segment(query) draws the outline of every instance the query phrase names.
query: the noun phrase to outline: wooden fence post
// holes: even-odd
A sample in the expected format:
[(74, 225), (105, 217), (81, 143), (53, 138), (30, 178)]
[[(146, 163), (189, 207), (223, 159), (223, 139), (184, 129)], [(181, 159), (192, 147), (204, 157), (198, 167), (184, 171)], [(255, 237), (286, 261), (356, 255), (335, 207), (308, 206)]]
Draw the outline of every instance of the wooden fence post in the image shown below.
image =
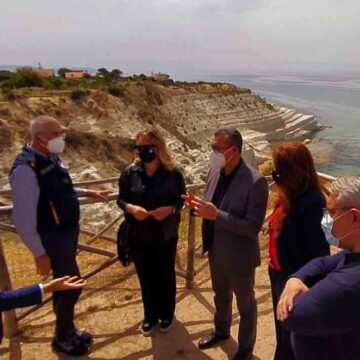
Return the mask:
[(190, 210), (189, 213), (189, 218), (188, 239), (187, 257), (186, 278), (186, 286), (189, 290), (193, 287), (194, 283), (194, 279), (195, 271), (194, 267), (195, 245), (195, 217), (192, 210)]
[[(10, 277), (5, 258), (1, 238), (0, 241), (0, 291), (7, 291), (12, 289)], [(18, 329), (15, 310), (10, 310), (5, 312), (4, 311), (4, 316), (3, 320), (4, 324), (4, 333), (5, 337), (10, 338), (18, 334)]]

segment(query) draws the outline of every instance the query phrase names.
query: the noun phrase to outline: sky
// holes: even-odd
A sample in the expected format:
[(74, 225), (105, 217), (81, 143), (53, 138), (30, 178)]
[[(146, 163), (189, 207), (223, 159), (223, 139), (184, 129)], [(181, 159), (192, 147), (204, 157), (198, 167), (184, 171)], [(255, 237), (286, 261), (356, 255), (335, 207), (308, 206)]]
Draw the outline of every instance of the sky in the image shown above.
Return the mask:
[(127, 74), (163, 71), (181, 77), (197, 74), (222, 74), (226, 75), (261, 72), (267, 73), (336, 72), (347, 72), (360, 73), (360, 1), (356, 0), (137, 0), (64, 0), (60, 1), (38, 0), (0, 0), (0, 65), (37, 65), (40, 61), (43, 67), (56, 68), (64, 66), (70, 67), (119, 68)]

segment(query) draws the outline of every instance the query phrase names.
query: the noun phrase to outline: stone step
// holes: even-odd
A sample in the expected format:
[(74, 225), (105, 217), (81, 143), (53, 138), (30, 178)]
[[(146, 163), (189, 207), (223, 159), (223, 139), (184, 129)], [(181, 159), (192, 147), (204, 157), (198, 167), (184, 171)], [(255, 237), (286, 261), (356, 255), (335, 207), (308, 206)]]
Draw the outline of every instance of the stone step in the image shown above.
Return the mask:
[(315, 116), (308, 115), (304, 115), (302, 116), (297, 118), (289, 123), (285, 124), (285, 129), (287, 133), (292, 130), (298, 128), (303, 128), (307, 126), (309, 124), (313, 124), (314, 126), (317, 122), (314, 117)]

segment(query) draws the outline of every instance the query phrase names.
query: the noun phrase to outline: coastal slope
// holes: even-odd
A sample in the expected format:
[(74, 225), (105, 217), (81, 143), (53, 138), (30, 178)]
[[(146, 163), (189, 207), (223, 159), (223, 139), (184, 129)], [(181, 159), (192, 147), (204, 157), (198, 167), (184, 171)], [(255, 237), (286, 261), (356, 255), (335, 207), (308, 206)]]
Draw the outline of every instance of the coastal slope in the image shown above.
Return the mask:
[(119, 83), (119, 96), (113, 96), (104, 90), (87, 90), (82, 98), (76, 101), (71, 99), (71, 91), (47, 91), (40, 89), (27, 89), (17, 94), (14, 100), (0, 99), (0, 151), (2, 159), (0, 166), (0, 187), (7, 187), (7, 175), (14, 157), (24, 143), (29, 140), (28, 131), (29, 121), (36, 116), (45, 114), (56, 117), (67, 130), (67, 145), (64, 158), (76, 180), (97, 178), (117, 175), (123, 166), (132, 160), (132, 154), (128, 145), (136, 133), (150, 125), (157, 125), (165, 136), (177, 162), (184, 172), (188, 182), (198, 182), (203, 180), (208, 167), (207, 159), (209, 139), (215, 130), (224, 127), (234, 127), (240, 130), (245, 138), (244, 159), (255, 165), (265, 160), (264, 151), (275, 141), (303, 138), (320, 128), (318, 121), (311, 115), (300, 114), (295, 111), (270, 104), (250, 90), (229, 84), (220, 83), (193, 83), (177, 82), (169, 84), (153, 81), (128, 81)]

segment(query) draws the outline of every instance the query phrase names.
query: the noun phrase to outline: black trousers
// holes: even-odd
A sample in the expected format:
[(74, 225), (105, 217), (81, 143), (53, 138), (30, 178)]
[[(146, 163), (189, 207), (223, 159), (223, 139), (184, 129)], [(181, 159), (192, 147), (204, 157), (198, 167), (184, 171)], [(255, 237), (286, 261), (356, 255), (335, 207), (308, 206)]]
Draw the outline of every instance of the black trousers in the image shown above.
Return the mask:
[[(56, 232), (40, 232), (41, 239), (46, 252), (50, 259), (54, 279), (55, 278), (62, 277), (66, 275), (75, 276), (80, 276), (80, 272), (76, 260), (76, 254), (79, 232), (79, 228), (70, 231)], [(55, 334), (60, 341), (65, 338), (71, 331), (75, 329), (74, 320), (74, 307), (81, 293), (81, 289), (58, 292), (53, 293), (53, 307), (56, 317), (56, 325)]]
[(276, 333), (276, 338), (277, 342), (275, 351), (274, 360), (294, 360), (295, 358), (291, 345), (291, 333), (283, 326), (281, 322), (277, 320), (276, 314), (276, 310), (279, 299), (284, 288), (288, 277), (284, 272), (279, 271), (269, 266), (269, 274), (271, 286), (273, 306), (275, 327)]
[[(248, 273), (240, 274), (236, 274), (233, 269), (230, 262), (225, 260), (224, 256), (219, 252), (217, 247), (212, 247), (209, 252), (209, 262), (212, 285), (214, 292), (214, 302), (216, 310), (214, 316), (215, 334), (229, 336), (232, 320), (232, 306), (233, 294), (235, 294), (237, 306), (240, 315), (240, 319), (238, 333), (238, 353), (251, 357), (256, 340), (257, 330), (257, 304), (254, 292), (255, 273), (255, 269), (249, 269)], [(219, 243), (215, 246), (221, 246)]]
[(140, 245), (132, 249), (132, 254), (141, 289), (144, 311), (144, 320), (155, 323), (160, 319), (172, 319), (175, 311), (176, 283), (175, 266), (175, 262), (177, 243), (177, 238), (157, 245), (148, 246), (144, 245)]

